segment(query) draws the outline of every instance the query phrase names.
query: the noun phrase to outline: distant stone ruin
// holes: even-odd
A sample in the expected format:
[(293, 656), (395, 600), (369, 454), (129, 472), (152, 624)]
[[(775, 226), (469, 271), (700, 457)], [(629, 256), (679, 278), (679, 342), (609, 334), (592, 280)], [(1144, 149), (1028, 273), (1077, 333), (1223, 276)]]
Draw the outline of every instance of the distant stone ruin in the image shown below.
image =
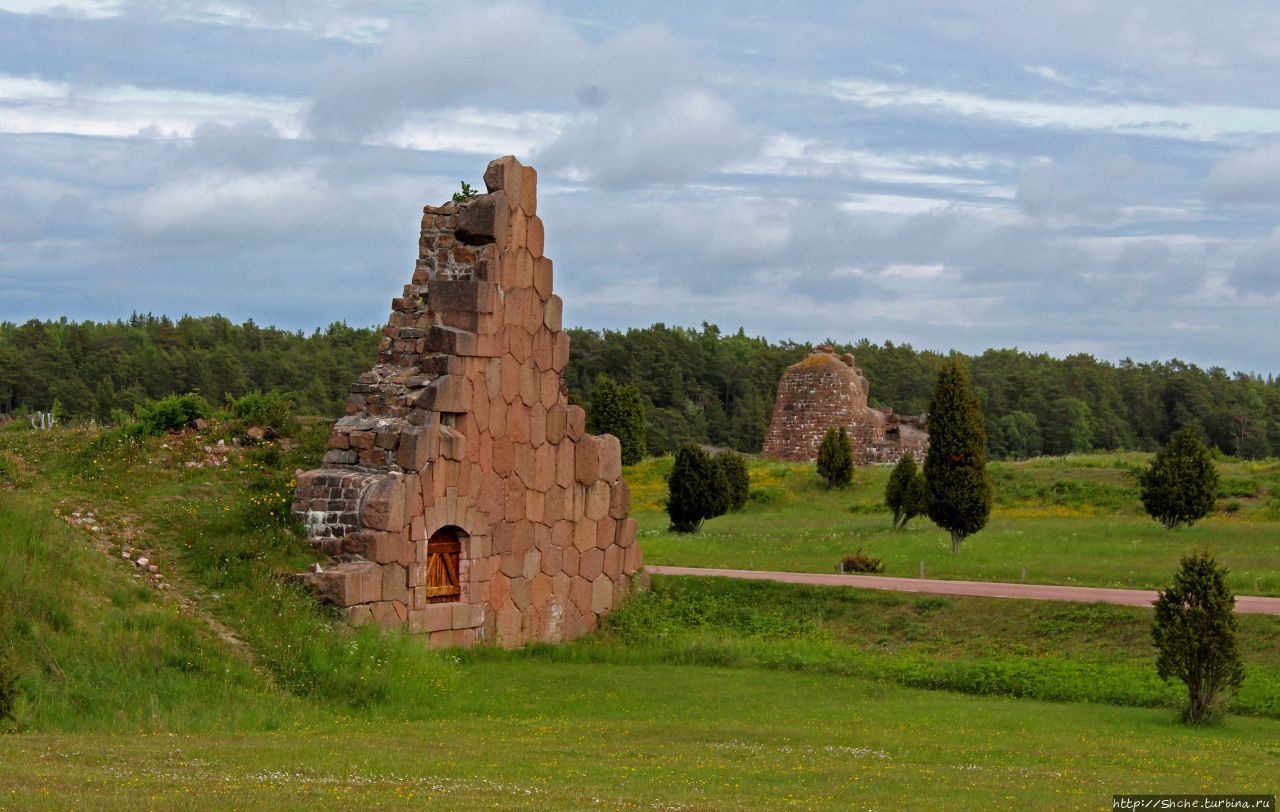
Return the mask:
[(321, 468), (298, 475), (292, 510), (306, 525), (310, 539), (334, 561), (300, 577), (341, 608), (352, 625), (374, 622), (428, 635), (432, 645), (468, 645), (489, 640), (505, 646), (570, 639), (592, 630), (600, 616), (621, 603), (644, 572), (616, 437), (586, 434), (583, 409), (568, 404), (562, 372), (569, 357), (569, 337), (561, 325), (561, 299), (552, 293), (552, 261), (543, 256), (544, 227), (536, 212), (536, 172), (510, 156), (491, 162), (483, 176), (488, 193), (462, 203), (425, 207), (413, 280), (394, 301), (375, 366), (351, 386), (346, 415), (333, 428)]
[(788, 367), (779, 383), (774, 410), (763, 450), (764, 456), (793, 461), (812, 461), (816, 459), (822, 438), (829, 429), (843, 425), (848, 429), (856, 464), (895, 463), (909, 450), (918, 461), (923, 461), (928, 445), (925, 416), (898, 416), (889, 409), (876, 409), (868, 406), (869, 385), (851, 354), (836, 356), (831, 346), (823, 345), (797, 364)]

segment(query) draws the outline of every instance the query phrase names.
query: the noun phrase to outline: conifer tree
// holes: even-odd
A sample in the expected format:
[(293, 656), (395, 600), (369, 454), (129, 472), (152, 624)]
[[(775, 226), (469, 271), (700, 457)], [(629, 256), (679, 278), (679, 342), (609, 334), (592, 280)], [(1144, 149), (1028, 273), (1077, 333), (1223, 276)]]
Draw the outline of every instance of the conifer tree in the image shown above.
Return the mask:
[(641, 394), (635, 386), (619, 384), (607, 375), (602, 375), (592, 391), (587, 411), (587, 430), (594, 434), (612, 434), (620, 440), (622, 464), (631, 465), (642, 461), (646, 450), (645, 416)]
[(1150, 465), (1140, 476), (1139, 481), (1143, 506), (1150, 516), (1163, 524), (1165, 528), (1172, 529), (1184, 524), (1190, 526), (1214, 510), (1219, 477), (1208, 450), (1196, 435), (1194, 430), (1188, 427), (1174, 434), (1166, 445), (1159, 449)]
[(817, 471), (827, 482), (829, 487), (846, 487), (852, 482), (853, 466), (853, 454), (847, 431), (844, 426), (829, 428), (819, 446), (817, 461)]
[(885, 492), (885, 503), (893, 512), (893, 527), (901, 527), (905, 528), (910, 519), (925, 512), (926, 508), (926, 495), (924, 478), (911, 453), (907, 452), (900, 460), (891, 473)]
[(963, 368), (957, 360), (950, 360), (940, 370), (927, 415), (929, 447), (924, 466), (928, 515), (937, 525), (950, 532), (952, 553), (957, 553), (963, 540), (984, 527), (990, 514), (993, 495), (986, 469), (986, 434), (980, 405)]
[(1162, 680), (1179, 679), (1187, 685), (1188, 705), (1183, 715), (1187, 723), (1198, 724), (1211, 718), (1217, 695), (1225, 688), (1239, 689), (1244, 675), (1236, 645), (1237, 622), (1234, 613), (1235, 598), (1225, 582), (1226, 570), (1218, 566), (1208, 551), (1197, 551), (1183, 558), (1170, 588), (1159, 593), (1154, 605), (1153, 639), (1158, 652), (1157, 673)]
[(684, 533), (697, 532), (704, 520), (723, 514), (727, 509), (729, 500), (727, 484), (721, 467), (700, 447), (694, 444), (685, 444), (676, 454), (673, 469), (668, 481), (669, 494), (667, 508), (673, 531)]

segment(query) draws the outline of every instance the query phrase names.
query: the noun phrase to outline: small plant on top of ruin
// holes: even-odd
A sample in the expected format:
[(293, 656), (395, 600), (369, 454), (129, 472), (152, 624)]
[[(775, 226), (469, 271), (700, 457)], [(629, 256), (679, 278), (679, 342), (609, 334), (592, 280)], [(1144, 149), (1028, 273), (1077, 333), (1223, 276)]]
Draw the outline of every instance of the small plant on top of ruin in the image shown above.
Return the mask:
[(460, 191), (452, 194), (452, 202), (456, 204), (460, 203), (464, 203), (478, 196), (479, 192), (468, 183), (463, 180), (460, 184)]
[(882, 559), (869, 556), (863, 552), (861, 547), (854, 554), (845, 555), (840, 562), (840, 572), (845, 573), (882, 573), (885, 568)]
[(846, 428), (841, 426), (828, 429), (819, 447), (817, 461), (817, 471), (827, 482), (829, 487), (846, 487), (852, 482), (853, 466), (853, 452)]
[(928, 515), (937, 525), (950, 533), (952, 554), (957, 553), (964, 538), (985, 528), (993, 500), (993, 492), (986, 469), (986, 453), (987, 439), (980, 405), (963, 367), (953, 359), (942, 367), (928, 409), (929, 447), (924, 466)]
[(676, 454), (673, 468), (668, 482), (669, 494), (667, 510), (671, 520), (671, 529), (676, 532), (687, 533), (697, 532), (704, 520), (721, 515), (729, 508), (728, 487), (722, 469), (709, 454), (696, 444), (685, 444)]
[(1157, 672), (1162, 680), (1179, 679), (1187, 685), (1188, 703), (1183, 718), (1192, 725), (1212, 720), (1216, 697), (1224, 689), (1239, 689), (1244, 676), (1236, 645), (1237, 622), (1234, 613), (1235, 598), (1225, 581), (1226, 570), (1218, 566), (1209, 551), (1198, 551), (1184, 557), (1170, 587), (1159, 593), (1154, 605), (1153, 640), (1158, 652)]
[(1169, 529), (1193, 524), (1213, 511), (1218, 487), (1218, 473), (1208, 450), (1191, 428), (1184, 428), (1173, 435), (1165, 446), (1158, 450), (1149, 467), (1139, 475), (1142, 503), (1148, 514)]
[(885, 491), (885, 503), (893, 512), (893, 527), (906, 527), (911, 518), (923, 514), (927, 510), (926, 497), (926, 485), (923, 473), (916, 464), (913, 456), (909, 451), (900, 460), (893, 470), (887, 483)]

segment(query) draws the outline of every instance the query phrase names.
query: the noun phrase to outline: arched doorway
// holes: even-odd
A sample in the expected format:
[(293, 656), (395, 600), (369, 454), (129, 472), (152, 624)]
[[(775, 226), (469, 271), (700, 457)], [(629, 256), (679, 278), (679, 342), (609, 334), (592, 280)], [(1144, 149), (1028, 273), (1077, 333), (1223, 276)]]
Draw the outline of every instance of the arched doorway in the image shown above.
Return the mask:
[(461, 544), (457, 529), (453, 527), (443, 527), (435, 532), (428, 541), (427, 550), (426, 585), (427, 603), (440, 603), (458, 601), (461, 595), (461, 584), (459, 575)]

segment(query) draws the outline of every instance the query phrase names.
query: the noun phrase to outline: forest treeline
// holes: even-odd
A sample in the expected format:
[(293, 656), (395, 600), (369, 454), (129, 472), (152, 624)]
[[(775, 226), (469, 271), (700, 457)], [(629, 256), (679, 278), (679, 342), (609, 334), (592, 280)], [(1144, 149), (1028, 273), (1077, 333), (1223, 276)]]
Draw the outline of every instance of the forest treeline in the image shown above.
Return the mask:
[(251, 320), (239, 325), (221, 316), (171, 318), (134, 314), (129, 319), (112, 322), (30, 321), (23, 324), (0, 323), (0, 413), (52, 409), (55, 401), (69, 418), (108, 420), (116, 409), (132, 412), (135, 407), (171, 394), (195, 391), (218, 404), (228, 395), (239, 397), (251, 391), (285, 391), (293, 393), (301, 413), (340, 414), (352, 379), (372, 364), (380, 335), (377, 330), (335, 323), (310, 335), (257, 325)]
[[(0, 414), (50, 409), (56, 400), (67, 417), (107, 419), (114, 413), (174, 393), (198, 391), (215, 402), (255, 390), (292, 392), (301, 413), (340, 414), (350, 382), (372, 363), (380, 331), (336, 323), (308, 334), (233, 322), (220, 316), (179, 318), (136, 314), (117, 322), (30, 321), (24, 324), (0, 323)], [(964, 358), (983, 407), (992, 457), (1006, 458), (1102, 449), (1154, 449), (1183, 426), (1193, 426), (1220, 452), (1253, 458), (1280, 454), (1280, 382), (1176, 361), (1111, 364), (1081, 353), (1062, 359), (1010, 349), (993, 350)], [(808, 354), (811, 345), (785, 341), (776, 343), (704, 324), (700, 329), (655, 325), (623, 331), (572, 330), (572, 355), (565, 377), (572, 399), (584, 403), (601, 374), (638, 387), (646, 404), (648, 450), (661, 454), (691, 441), (755, 452), (762, 446), (781, 372)], [(911, 415), (923, 412), (946, 354), (864, 339), (854, 344), (836, 344), (839, 352), (852, 351), (869, 381), (871, 403)]]

